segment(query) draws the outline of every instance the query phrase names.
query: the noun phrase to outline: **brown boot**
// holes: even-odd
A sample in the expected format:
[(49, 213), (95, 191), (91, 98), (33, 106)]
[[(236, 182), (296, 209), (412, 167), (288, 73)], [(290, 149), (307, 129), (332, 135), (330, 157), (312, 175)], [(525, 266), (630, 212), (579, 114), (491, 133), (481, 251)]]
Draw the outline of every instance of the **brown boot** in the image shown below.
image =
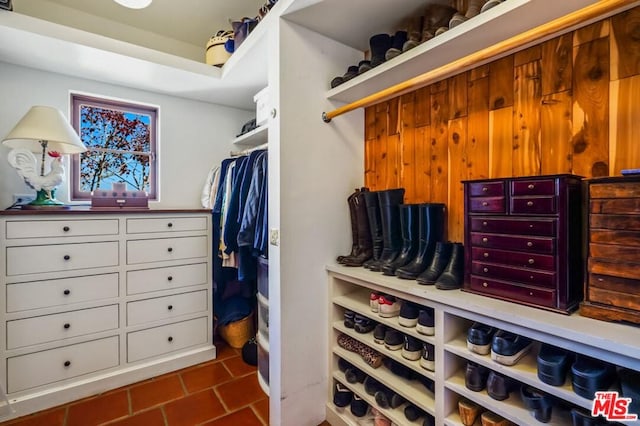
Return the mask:
[(475, 422), (480, 412), (481, 407), (477, 404), (471, 401), (465, 399), (461, 399), (458, 403), (459, 412), (460, 418), (462, 422), (465, 426), (472, 426)]
[(509, 421), (494, 413), (488, 411), (481, 414), (481, 418), (482, 426), (512, 426), (513, 424)]
[(355, 253), (354, 255), (343, 258), (341, 263), (346, 266), (362, 266), (364, 262), (372, 258), (373, 256), (373, 245), (367, 210), (364, 194), (368, 191), (365, 187), (358, 193), (357, 193), (353, 200), (356, 219), (356, 227), (357, 243)]
[(352, 246), (351, 251), (349, 255), (341, 255), (336, 258), (336, 261), (341, 264), (346, 257), (355, 256), (357, 253), (357, 227), (356, 206), (353, 200), (360, 191), (357, 187), (354, 192), (348, 196), (347, 201), (349, 209), (351, 225), (352, 242)]
[(448, 26), (452, 17), (457, 11), (455, 8), (439, 4), (431, 4), (426, 7), (423, 20), (422, 35), (422, 43), (434, 37), (437, 29), (441, 27)]

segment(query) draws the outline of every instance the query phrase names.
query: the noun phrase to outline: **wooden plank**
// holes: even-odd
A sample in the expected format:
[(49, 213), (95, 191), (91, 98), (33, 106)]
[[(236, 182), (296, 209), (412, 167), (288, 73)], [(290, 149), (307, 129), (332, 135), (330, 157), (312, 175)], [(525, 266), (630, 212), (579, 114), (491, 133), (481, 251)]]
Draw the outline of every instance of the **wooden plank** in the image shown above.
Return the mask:
[[(638, 247), (632, 246), (626, 246), (611, 244), (589, 243), (589, 253), (591, 257), (602, 260), (615, 259), (615, 262), (623, 262), (631, 264), (629, 265), (624, 265), (629, 269), (633, 269), (637, 270), (640, 265), (640, 259), (638, 256)], [(623, 265), (618, 265), (617, 269), (623, 269)]]
[(573, 86), (574, 103), (573, 108), (573, 172), (584, 177), (609, 176), (609, 41), (605, 37), (574, 47)]
[(489, 106), (491, 110), (512, 106), (514, 101), (513, 76), (514, 78), (514, 56), (510, 55), (506, 57), (493, 62), (489, 64), (489, 85), (490, 95)]
[(447, 126), (448, 108), (447, 91), (442, 91), (431, 95), (431, 160), (431, 192), (430, 201), (435, 202), (446, 203), (448, 198), (448, 135)]
[(636, 280), (640, 280), (640, 269), (637, 263), (629, 264), (625, 264), (621, 262), (610, 262), (598, 259), (590, 258), (588, 260), (588, 272), (595, 274), (607, 275)]
[(609, 36), (610, 28), (610, 24), (609, 20), (603, 20), (594, 23), (590, 25), (580, 28), (574, 31), (573, 46), (576, 47), (581, 44), (588, 43), (601, 38)]
[(594, 230), (592, 229), (590, 233), (590, 241), (595, 243), (616, 244), (627, 246), (633, 246), (637, 248), (640, 247), (640, 233), (636, 231), (618, 230)]
[(468, 169), (468, 159), (465, 147), (468, 140), (466, 133), (467, 123), (468, 118), (464, 117), (448, 121), (448, 132), (449, 138), (448, 145), (449, 175), (447, 208), (448, 216), (448, 238), (453, 241), (464, 241), (464, 189), (461, 181), (468, 179), (467, 171)]
[(469, 81), (473, 81), (482, 78), (488, 77), (489, 75), (489, 66), (490, 65), (486, 64), (474, 68), (468, 72), (468, 79)]
[(610, 82), (610, 103), (609, 132), (610, 138), (609, 143), (610, 175), (619, 175), (621, 170), (640, 167), (640, 102), (640, 74), (632, 77)]
[(589, 225), (592, 230), (600, 228), (614, 230), (640, 231), (640, 214), (636, 215), (621, 215), (609, 214), (605, 215), (595, 214), (589, 214)]
[(600, 198), (608, 199), (613, 198), (640, 198), (640, 183), (636, 182), (619, 182), (617, 183), (594, 183), (589, 186), (589, 193), (592, 200)]
[(400, 145), (401, 149), (400, 154), (400, 186), (405, 188), (405, 203), (416, 203), (416, 180), (417, 166), (416, 162), (415, 123), (415, 97), (413, 93), (402, 96), (400, 114), (401, 127), (400, 136)]
[(572, 147), (571, 143), (572, 133), (572, 97), (570, 92), (566, 91), (564, 92), (547, 95), (542, 98), (541, 107), (541, 172), (543, 175), (550, 174), (571, 173), (572, 169)]
[(591, 213), (608, 214), (633, 214), (637, 215), (640, 214), (640, 199), (611, 199), (591, 200), (590, 203), (589, 210)]
[(415, 126), (417, 127), (426, 126), (430, 125), (430, 101), (431, 103), (430, 94), (430, 89), (426, 87), (415, 91)]
[(573, 38), (571, 33), (563, 35), (550, 40), (542, 44), (542, 92), (543, 96), (549, 94), (563, 92), (572, 88), (572, 61), (573, 57), (572, 40)]
[(364, 132), (365, 140), (375, 139), (376, 135), (375, 133), (376, 123), (376, 110), (375, 106), (365, 108), (365, 127)]
[(627, 11), (611, 17), (611, 32), (613, 37), (610, 38), (611, 44), (611, 79), (616, 80), (625, 78), (640, 74), (640, 7), (636, 7)]
[(376, 181), (375, 177), (376, 173), (375, 168), (375, 152), (377, 140), (375, 139), (370, 139), (365, 141), (365, 154), (364, 161), (365, 165), (364, 170), (365, 171), (364, 178), (364, 185), (372, 190), (376, 190)]
[(467, 116), (467, 73), (462, 73), (449, 79), (448, 86), (448, 97), (449, 101), (448, 116), (449, 119), (454, 119)]
[(388, 111), (388, 131), (387, 133), (389, 136), (394, 135), (398, 135), (400, 130), (400, 122), (399, 111), (400, 107), (401, 97), (397, 97), (388, 101), (389, 106)]
[(595, 287), (589, 287), (589, 299), (594, 300), (602, 304), (615, 306), (620, 308), (631, 309), (637, 312), (640, 308), (640, 296), (638, 296), (638, 292), (640, 289), (640, 283), (636, 282), (636, 285), (629, 288), (627, 292), (621, 292), (613, 291), (610, 289), (602, 289)]
[(388, 103), (386, 102), (376, 105), (376, 142), (374, 152), (374, 167), (375, 175), (373, 189), (380, 190), (388, 189), (385, 185), (387, 173), (387, 126), (388, 122), (387, 118), (388, 114)]
[(444, 79), (433, 83), (429, 86), (430, 90), (430, 94), (434, 94), (439, 93), (445, 91), (447, 91), (448, 87), (448, 79)]
[(416, 148), (415, 155), (417, 167), (416, 174), (416, 202), (421, 203), (430, 201), (431, 193), (431, 129), (429, 125), (415, 128), (415, 135), (414, 133)]
[(515, 67), (514, 98), (514, 105), (515, 117), (514, 121), (513, 172), (515, 176), (524, 176), (539, 175), (541, 171), (540, 119), (541, 83), (541, 64), (539, 60)]
[(400, 181), (400, 166), (401, 154), (400, 133), (395, 133), (397, 134), (387, 136), (386, 173), (384, 183), (384, 188), (390, 189), (393, 188), (398, 188), (401, 186)]
[(466, 145), (467, 157), (467, 172), (466, 174), (469, 179), (474, 179), (489, 178), (489, 167), (489, 107), (488, 103), (489, 97), (489, 78), (483, 78), (468, 83), (469, 113), (469, 118), (467, 124), (467, 141)]
[(526, 64), (530, 62), (536, 61), (541, 59), (542, 50), (540, 45), (536, 45), (515, 53), (514, 56), (514, 67), (520, 66)]
[(513, 107), (508, 107), (504, 108), (489, 111), (489, 178), (508, 177), (513, 176), (513, 159), (512, 155), (513, 137)]

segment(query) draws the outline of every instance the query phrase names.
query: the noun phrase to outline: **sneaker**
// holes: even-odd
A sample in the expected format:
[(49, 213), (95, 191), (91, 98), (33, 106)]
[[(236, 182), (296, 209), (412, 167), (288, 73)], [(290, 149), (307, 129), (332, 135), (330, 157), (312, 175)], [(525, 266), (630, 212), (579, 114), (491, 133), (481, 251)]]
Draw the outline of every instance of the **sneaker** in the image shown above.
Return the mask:
[(359, 333), (363, 334), (371, 332), (375, 327), (377, 323), (369, 318), (359, 314), (355, 314), (354, 319), (354, 330)]
[(492, 340), (497, 330), (496, 328), (477, 322), (475, 322), (469, 329), (467, 335), (467, 347), (469, 351), (482, 355), (487, 355), (490, 353)]
[(370, 376), (367, 376), (364, 381), (364, 388), (366, 393), (372, 396), (380, 389), (382, 385), (375, 379)]
[(418, 324), (419, 309), (417, 305), (411, 302), (405, 301), (402, 305), (399, 312), (399, 316), (398, 321), (399, 325), (406, 327), (414, 327)]
[(409, 360), (414, 361), (419, 360), (422, 355), (422, 347), (421, 342), (417, 339), (411, 336), (405, 335), (404, 338), (404, 345), (402, 348), (402, 357)]
[(381, 294), (376, 292), (372, 292), (370, 295), (370, 305), (371, 311), (377, 313), (379, 309), (379, 299), (381, 295)]
[(369, 407), (368, 403), (361, 398), (356, 394), (354, 394), (351, 403), (350, 409), (352, 414), (357, 417), (364, 417), (367, 413)]
[(416, 331), (424, 335), (434, 335), (435, 330), (434, 325), (434, 308), (424, 307), (419, 311), (418, 319), (416, 327)]
[(384, 344), (385, 337), (387, 329), (386, 325), (378, 323), (374, 329), (373, 334), (374, 338), (374, 342), (378, 344)]
[(388, 329), (385, 335), (384, 343), (386, 348), (393, 351), (402, 349), (404, 343), (403, 334), (398, 331), (394, 329)]
[(410, 403), (405, 406), (404, 411), (405, 418), (411, 422), (414, 422), (426, 414), (423, 410), (414, 405)]
[(423, 342), (423, 347), (422, 356), (420, 359), (420, 365), (421, 367), (430, 371), (435, 371), (435, 364), (434, 345), (429, 343)]
[(376, 402), (379, 407), (387, 409), (387, 408), (391, 408), (395, 409), (404, 403), (405, 399), (396, 393), (392, 390), (385, 386), (381, 386), (380, 390), (377, 391), (374, 396)]
[(366, 374), (361, 370), (356, 367), (352, 366), (351, 366), (344, 371), (345, 377), (348, 383), (354, 384), (355, 383), (363, 383), (366, 377)]
[(533, 344), (532, 340), (523, 336), (501, 330), (498, 330), (493, 337), (491, 345), (491, 358), (498, 363), (509, 366), (515, 365), (531, 348)]
[(400, 303), (394, 296), (384, 295), (379, 297), (378, 301), (379, 305), (378, 313), (380, 317), (387, 318), (398, 316), (400, 311)]
[(475, 392), (481, 392), (485, 387), (489, 373), (489, 369), (474, 362), (468, 360), (465, 375), (465, 386), (469, 389)]
[(336, 382), (334, 389), (333, 401), (336, 406), (341, 408), (345, 407), (351, 403), (354, 395), (353, 392), (340, 383)]
[(353, 329), (355, 324), (354, 320), (355, 314), (354, 312), (349, 310), (345, 310), (344, 315), (344, 327)]

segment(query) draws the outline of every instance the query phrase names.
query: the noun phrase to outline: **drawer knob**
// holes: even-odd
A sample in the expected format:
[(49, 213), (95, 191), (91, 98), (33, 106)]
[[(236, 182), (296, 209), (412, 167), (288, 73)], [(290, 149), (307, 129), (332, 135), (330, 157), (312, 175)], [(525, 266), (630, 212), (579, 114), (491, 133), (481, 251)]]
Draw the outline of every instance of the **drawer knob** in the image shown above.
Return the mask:
[(64, 255), (64, 257), (63, 257), (65, 261), (71, 260), (69, 259), (71, 258), (70, 255)]
[(167, 340), (169, 341), (167, 342), (172, 342), (173, 341), (173, 337), (169, 336)]
[(488, 224), (488, 222), (484, 221), (483, 221), (482, 225), (485, 226), (489, 225)]
[(484, 237), (483, 239), (482, 237), (482, 242), (487, 243), (488, 242), (488, 238)]
[(487, 288), (485, 287), (488, 287), (488, 283), (487, 282), (483, 282), (482, 286), (483, 284), (483, 287)]
[(482, 255), (486, 258), (490, 257), (489, 256), (489, 253), (486, 252)]
[(483, 272), (488, 273), (489, 271), (489, 269), (485, 267), (483, 270)]
[(483, 193), (484, 192), (487, 192), (488, 190), (488, 186), (487, 188), (486, 186), (482, 188)]
[(482, 201), (482, 206), (486, 207), (486, 205), (487, 207), (489, 203), (485, 201), (483, 203)]
[(64, 366), (67, 367), (69, 367), (71, 364), (71, 362), (67, 360), (67, 361), (64, 362)]
[(534, 280), (534, 276), (532, 274), (530, 277), (530, 280)]
[(535, 260), (531, 258), (531, 259), (528, 260), (528, 262), (531, 266), (532, 265), (535, 263)]
[(168, 251), (170, 254), (173, 250), (170, 246), (167, 251)]
[(70, 294), (72, 292), (68, 289), (65, 289), (63, 292), (63, 293), (65, 296)]
[(533, 245), (534, 244), (530, 241), (526, 243), (527, 247), (532, 247)]
[(66, 323), (63, 325), (64, 329), (69, 329), (70, 327), (70, 323)]
[(70, 227), (68, 226), (64, 226), (63, 229), (64, 232), (68, 232), (70, 231)]
[(532, 207), (534, 203), (533, 202), (533, 201), (528, 201), (527, 204), (527, 206), (531, 207), (531, 205)]
[(172, 281), (173, 279), (173, 277), (172, 276), (168, 276), (167, 279), (168, 281)]
[(168, 305), (168, 309), (170, 312), (173, 308), (173, 306), (172, 305)]
[(528, 186), (528, 190), (529, 189), (531, 190), (535, 188), (535, 185), (533, 184), (529, 184)]
[(166, 225), (170, 228), (174, 227), (173, 226), (173, 223), (170, 222)]

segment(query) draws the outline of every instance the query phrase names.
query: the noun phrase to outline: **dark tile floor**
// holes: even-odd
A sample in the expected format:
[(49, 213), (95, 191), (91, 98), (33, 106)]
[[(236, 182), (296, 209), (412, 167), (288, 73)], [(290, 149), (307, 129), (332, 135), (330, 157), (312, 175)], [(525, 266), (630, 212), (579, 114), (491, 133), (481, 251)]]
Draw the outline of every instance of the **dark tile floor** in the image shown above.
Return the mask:
[(10, 421), (0, 423), (1, 426), (95, 426), (99, 425), (120, 426), (194, 426), (198, 425), (215, 426), (266, 426), (269, 422), (269, 401), (258, 383), (256, 368), (245, 364), (241, 357), (241, 351), (230, 347), (223, 342), (216, 342), (217, 359), (101, 394)]

